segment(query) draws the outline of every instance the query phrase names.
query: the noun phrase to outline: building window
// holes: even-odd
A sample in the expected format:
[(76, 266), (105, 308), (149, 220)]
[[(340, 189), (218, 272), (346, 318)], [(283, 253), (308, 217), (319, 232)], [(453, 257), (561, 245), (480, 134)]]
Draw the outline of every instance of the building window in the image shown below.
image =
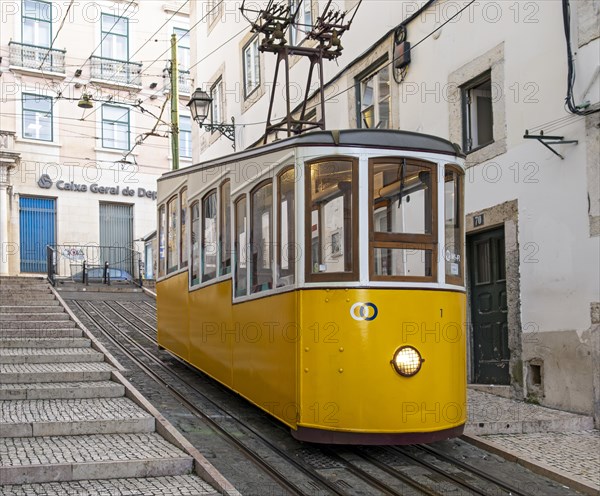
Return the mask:
[(260, 59), (258, 47), (259, 43), (258, 36), (256, 36), (243, 48), (244, 78), (244, 94), (246, 98), (260, 86)]
[(46, 141), (53, 141), (53, 99), (50, 97), (23, 93), (22, 98), (22, 134), (24, 138)]
[(52, 8), (50, 2), (31, 0), (24, 0), (22, 3), (22, 43), (39, 47), (50, 47), (52, 36)]
[(129, 109), (105, 104), (102, 107), (102, 147), (123, 150), (129, 150), (130, 144), (130, 122)]
[(217, 20), (221, 16), (223, 5), (223, 0), (207, 0), (206, 6), (207, 10), (207, 14), (210, 25)]
[(374, 74), (360, 80), (358, 84), (358, 128), (379, 128), (386, 129), (390, 127), (390, 71), (389, 66), (387, 64)]
[(231, 273), (231, 218), (230, 195), (231, 184), (230, 180), (226, 180), (221, 184), (220, 191), (220, 228), (219, 232), (220, 250), (220, 274), (225, 275)]
[(189, 72), (190, 66), (190, 36), (189, 31), (184, 29), (178, 28), (174, 28), (173, 31), (177, 38), (177, 52), (178, 66), (179, 70), (185, 72)]
[(295, 23), (290, 26), (290, 41), (291, 45), (297, 45), (303, 40), (306, 34), (312, 30), (312, 12), (311, 8), (312, 0), (289, 0), (290, 12), (293, 15), (297, 12)]
[(309, 261), (306, 266), (306, 281), (355, 280), (358, 276), (358, 250), (357, 246), (358, 200), (358, 166), (356, 160), (344, 159), (331, 159), (313, 163), (307, 166), (306, 177), (306, 209), (305, 224), (306, 252)]
[(223, 106), (223, 86), (222, 79), (220, 79), (211, 87), (210, 94), (212, 99), (211, 110), (211, 122), (214, 124), (219, 124), (223, 123), (223, 114), (222, 110)]
[(179, 127), (179, 140), (180, 156), (184, 158), (192, 158), (192, 151), (191, 128), (191, 118), (188, 116), (180, 116)]
[(494, 142), (493, 131), (493, 124), (491, 74), (492, 73), (488, 72), (461, 87), (463, 107), (463, 146), (465, 151), (470, 152)]
[(272, 263), (273, 259), (272, 248), (272, 226), (273, 186), (271, 181), (268, 180), (255, 188), (251, 195), (251, 225), (250, 229), (251, 237), (251, 277), (250, 284), (252, 293), (255, 293), (267, 290), (272, 289), (273, 285)]
[(129, 57), (128, 42), (128, 19), (126, 18), (103, 13), (101, 17), (101, 56), (105, 58), (122, 61), (127, 61)]

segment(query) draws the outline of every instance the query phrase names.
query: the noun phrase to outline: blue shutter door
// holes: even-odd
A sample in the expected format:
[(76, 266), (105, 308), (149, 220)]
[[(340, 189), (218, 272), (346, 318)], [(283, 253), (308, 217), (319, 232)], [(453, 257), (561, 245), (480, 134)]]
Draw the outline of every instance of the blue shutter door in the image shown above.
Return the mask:
[(27, 273), (47, 273), (46, 246), (56, 244), (56, 199), (29, 197), (22, 197), (19, 199), (20, 215), (20, 271)]

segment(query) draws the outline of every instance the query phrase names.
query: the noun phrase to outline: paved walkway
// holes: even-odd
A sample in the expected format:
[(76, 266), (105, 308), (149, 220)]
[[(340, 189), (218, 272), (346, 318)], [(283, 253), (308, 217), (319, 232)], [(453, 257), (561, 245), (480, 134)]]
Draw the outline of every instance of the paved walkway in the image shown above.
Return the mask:
[(600, 431), (594, 430), (592, 418), (513, 400), (469, 388), (469, 419), (465, 433), (467, 439), (508, 459), (517, 461), (535, 471), (588, 494), (600, 494)]

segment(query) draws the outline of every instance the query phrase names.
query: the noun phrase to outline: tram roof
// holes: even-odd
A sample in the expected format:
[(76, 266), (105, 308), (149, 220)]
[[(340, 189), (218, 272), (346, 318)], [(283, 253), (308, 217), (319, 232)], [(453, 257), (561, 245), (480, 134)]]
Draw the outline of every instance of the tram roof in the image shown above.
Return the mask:
[(313, 131), (276, 141), (268, 144), (223, 156), (174, 171), (165, 173), (162, 177), (166, 179), (177, 175), (186, 174), (194, 171), (221, 165), (254, 157), (289, 148), (309, 146), (332, 146), (366, 148), (374, 148), (429, 152), (465, 157), (459, 146), (445, 139), (436, 136), (413, 132), (396, 130), (364, 129)]

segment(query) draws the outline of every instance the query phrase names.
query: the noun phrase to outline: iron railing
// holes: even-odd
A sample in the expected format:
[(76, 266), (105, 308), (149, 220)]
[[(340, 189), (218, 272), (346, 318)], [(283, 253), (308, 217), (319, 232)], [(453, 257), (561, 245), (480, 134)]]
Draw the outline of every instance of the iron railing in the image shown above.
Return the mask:
[(10, 65), (19, 67), (63, 74), (65, 73), (65, 50), (38, 46), (10, 41), (9, 46), (10, 55), (9, 60)]
[(87, 284), (92, 283), (130, 282), (142, 287), (143, 279), (143, 263), (141, 253), (127, 247), (90, 245), (67, 245), (47, 245), (48, 279), (54, 286), (60, 280)]
[(91, 70), (91, 78), (119, 84), (126, 84), (130, 85), (141, 86), (141, 80), (142, 64), (134, 62), (125, 61), (95, 56), (90, 56)]

